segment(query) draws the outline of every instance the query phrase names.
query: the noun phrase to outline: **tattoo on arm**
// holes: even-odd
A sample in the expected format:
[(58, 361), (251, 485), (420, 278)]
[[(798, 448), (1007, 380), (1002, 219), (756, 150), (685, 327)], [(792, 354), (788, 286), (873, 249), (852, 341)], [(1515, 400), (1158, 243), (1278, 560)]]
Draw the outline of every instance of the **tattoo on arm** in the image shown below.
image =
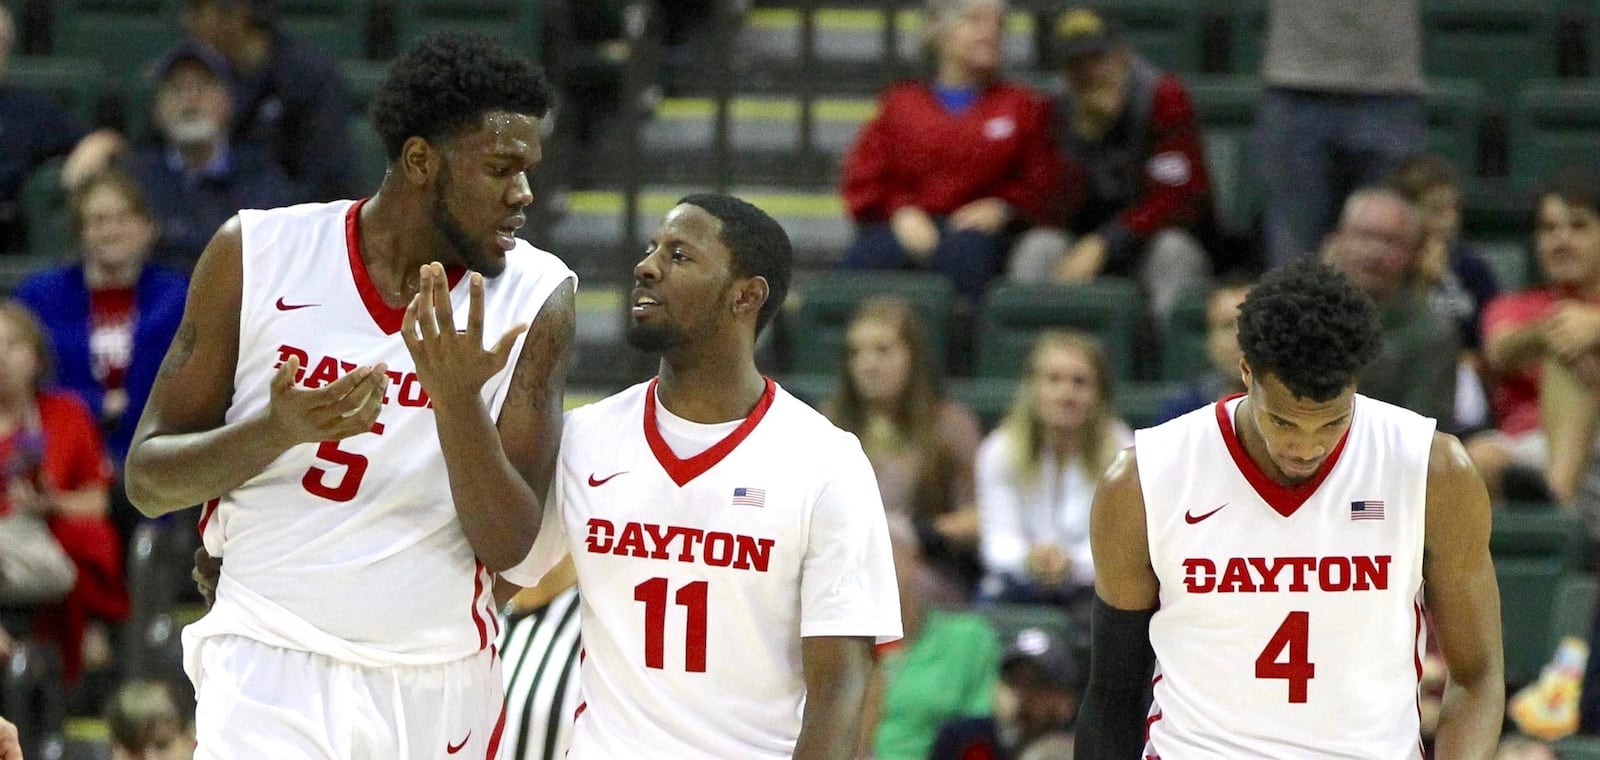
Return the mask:
[(178, 371), (187, 364), (193, 353), (197, 339), (197, 331), (192, 321), (184, 320), (180, 325), (171, 345), (158, 371), (158, 378), (164, 379)]
[[(514, 385), (510, 397), (525, 397), (540, 418), (549, 411), (551, 385), (562, 382), (566, 369), (568, 349), (575, 333), (574, 309), (569, 304), (553, 303), (557, 307), (547, 312), (551, 320), (547, 329), (531, 330), (522, 348), (513, 376)], [(572, 293), (560, 290), (551, 299), (571, 302)], [(540, 371), (539, 363), (550, 361), (552, 357), (561, 357), (545, 371)]]

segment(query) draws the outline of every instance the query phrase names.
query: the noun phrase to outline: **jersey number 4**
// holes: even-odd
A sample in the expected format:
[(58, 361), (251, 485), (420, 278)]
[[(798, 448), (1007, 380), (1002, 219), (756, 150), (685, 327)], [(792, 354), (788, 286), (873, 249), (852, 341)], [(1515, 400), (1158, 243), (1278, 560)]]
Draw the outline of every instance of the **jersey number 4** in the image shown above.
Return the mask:
[[(302, 478), (302, 486), (308, 493), (336, 502), (347, 502), (354, 499), (370, 463), (366, 456), (338, 448), (339, 441), (325, 441), (319, 444), (316, 455), (319, 460), (344, 467), (343, 475), (332, 483), (328, 484), (329, 471), (319, 466), (311, 466)], [(371, 432), (381, 435), (384, 429), (383, 424), (374, 422)]]
[(1258, 679), (1284, 679), (1288, 681), (1288, 703), (1307, 703), (1308, 684), (1315, 674), (1315, 666), (1308, 658), (1309, 613), (1305, 611), (1291, 611), (1287, 616), (1256, 659), (1255, 674)]
[[(686, 612), (685, 667), (686, 672), (705, 672), (707, 647), (707, 612), (708, 582), (696, 580), (681, 587), (672, 597), (676, 605), (684, 607)], [(635, 600), (645, 604), (645, 665), (653, 669), (664, 669), (665, 637), (669, 583), (667, 578), (655, 577), (635, 586)]]

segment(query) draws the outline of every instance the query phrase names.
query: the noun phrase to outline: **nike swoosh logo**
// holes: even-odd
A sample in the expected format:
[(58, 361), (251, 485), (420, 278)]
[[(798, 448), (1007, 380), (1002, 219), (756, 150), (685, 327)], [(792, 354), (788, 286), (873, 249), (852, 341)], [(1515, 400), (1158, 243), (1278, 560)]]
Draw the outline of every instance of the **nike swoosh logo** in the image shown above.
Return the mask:
[(1191, 512), (1186, 511), (1185, 515), (1185, 519), (1188, 524), (1197, 524), (1210, 517), (1228, 505), (1226, 502), (1224, 504), (1210, 511), (1200, 515), (1195, 515)]
[(276, 303), (276, 308), (281, 311), (288, 311), (317, 306), (320, 304), (287, 304), (281, 296)]
[(597, 487), (602, 485), (621, 474), (624, 474), (628, 471), (622, 471), (603, 478), (597, 479), (593, 473), (588, 477), (588, 485), (592, 487)]
[(459, 744), (447, 744), (447, 754), (457, 754), (464, 748), (470, 739), (471, 732), (470, 730)]

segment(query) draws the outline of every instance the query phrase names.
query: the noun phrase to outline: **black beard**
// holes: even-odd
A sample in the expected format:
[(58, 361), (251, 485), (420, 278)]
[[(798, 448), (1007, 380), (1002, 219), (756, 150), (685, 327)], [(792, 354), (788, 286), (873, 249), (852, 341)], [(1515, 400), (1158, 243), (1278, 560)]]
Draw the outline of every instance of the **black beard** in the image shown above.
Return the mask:
[(629, 326), (625, 337), (629, 345), (644, 352), (660, 354), (681, 346), (685, 341), (682, 332), (671, 328), (634, 324)]
[(448, 209), (445, 200), (452, 186), (451, 176), (447, 166), (442, 165), (435, 194), (431, 217), (437, 231), (457, 253), (467, 268), (481, 273), (487, 277), (493, 277), (501, 273), (504, 268), (503, 262), (491, 260), (480, 252), (466, 232)]

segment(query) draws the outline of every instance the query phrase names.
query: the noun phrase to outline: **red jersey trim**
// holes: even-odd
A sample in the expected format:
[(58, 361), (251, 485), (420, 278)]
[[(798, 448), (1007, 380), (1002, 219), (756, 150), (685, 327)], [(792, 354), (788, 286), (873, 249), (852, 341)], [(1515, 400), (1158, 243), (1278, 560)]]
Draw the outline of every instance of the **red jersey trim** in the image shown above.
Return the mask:
[[(392, 335), (400, 331), (406, 307), (392, 307), (387, 304), (372, 281), (361, 253), (359, 233), (359, 212), (369, 199), (364, 198), (353, 203), (347, 212), (345, 223), (347, 251), (353, 280), (364, 305), (374, 322), (385, 334)], [(446, 268), (448, 285), (453, 290), (467, 270), (459, 265)]]
[(1297, 485), (1284, 485), (1275, 481), (1251, 458), (1237, 434), (1227, 407), (1228, 403), (1245, 394), (1233, 394), (1218, 401), (1215, 406), (1217, 420), (1224, 440), (1231, 456), (1239, 470), (1261, 498), (1283, 517), (1290, 517), (1313, 495), (1340, 458), (1349, 436), (1349, 428), (1341, 437), (1334, 449), (1310, 479)]
[(679, 487), (685, 485), (717, 464), (742, 443), (761, 421), (774, 401), (776, 385), (770, 378), (764, 378), (766, 382), (765, 390), (755, 407), (745, 419), (734, 431), (705, 451), (687, 459), (680, 459), (661, 436), (658, 427), (656, 393), (659, 378), (653, 378), (647, 388), (643, 423), (646, 440), (652, 452), (662, 467)]
[(209, 522), (215, 514), (220, 503), (220, 498), (214, 498), (204, 503), (202, 510), (201, 516), (197, 524), (197, 533), (203, 538)]

